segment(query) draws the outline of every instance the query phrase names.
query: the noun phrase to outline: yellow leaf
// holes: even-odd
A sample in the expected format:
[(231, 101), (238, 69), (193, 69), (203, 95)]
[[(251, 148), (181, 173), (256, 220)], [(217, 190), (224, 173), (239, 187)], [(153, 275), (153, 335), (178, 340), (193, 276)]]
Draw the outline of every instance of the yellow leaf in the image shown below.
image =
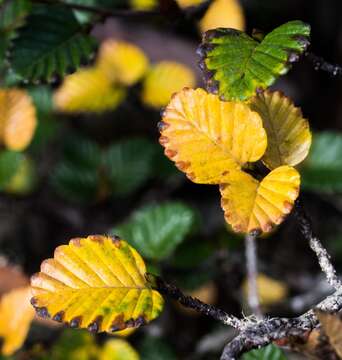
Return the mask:
[(2, 354), (7, 355), (11, 355), (22, 346), (26, 338), (32, 320), (34, 316), (34, 311), (29, 301), (31, 296), (30, 287), (22, 287), (13, 290), (2, 296), (0, 303), (0, 335), (3, 339)]
[(184, 65), (176, 62), (168, 61), (162, 61), (152, 67), (145, 79), (143, 84), (142, 99), (144, 103), (152, 107), (159, 108), (167, 105), (171, 97), (175, 92), (179, 91), (185, 87), (194, 87), (196, 82), (195, 75), (191, 69)]
[(244, 31), (245, 27), (245, 20), (243, 10), (238, 0), (214, 0), (208, 9), (206, 13), (202, 19), (200, 23), (200, 28), (202, 32), (221, 27), (226, 28), (232, 28)]
[(269, 169), (273, 169), (279, 166), (284, 165), (294, 166), (303, 161), (308, 154), (311, 144), (312, 138), (308, 121), (304, 119), (301, 110), (293, 105), (291, 100), (279, 92), (266, 91), (254, 97), (251, 102), (251, 108), (255, 111), (257, 111), (263, 120), (263, 124), (267, 133), (268, 139), (268, 146), (262, 160)]
[[(260, 304), (265, 306), (274, 304), (279, 302), (283, 300), (287, 296), (288, 290), (287, 286), (282, 282), (278, 281), (260, 273), (257, 277), (257, 286)], [(248, 295), (248, 280), (246, 279), (243, 284), (243, 291), (246, 299)]]
[(342, 322), (341, 315), (337, 313), (330, 313), (319, 310), (314, 310), (323, 328), (324, 332), (327, 336), (331, 345), (334, 349), (340, 358), (342, 358)]
[(240, 171), (230, 173), (225, 184), (220, 185), (222, 199), (221, 204), (225, 214), (226, 221), (232, 226), (235, 231), (247, 233), (254, 231), (261, 232), (259, 231), (267, 232), (271, 231), (274, 224), (280, 224), (284, 218), (292, 209), (294, 202), (299, 195), (300, 175), (294, 168), (287, 166), (282, 166), (272, 171), (260, 182), (247, 173)]
[(139, 360), (140, 358), (138, 354), (135, 350), (127, 341), (120, 339), (111, 339), (106, 342), (99, 356), (99, 360)]
[(30, 144), (36, 128), (37, 122), (35, 108), (31, 99), (26, 91), (18, 89), (0, 89), (0, 140), (9, 150), (20, 151), (26, 148)]
[(133, 44), (127, 42), (112, 40), (107, 40), (102, 45), (99, 52), (99, 55), (96, 66), (113, 82), (118, 82), (126, 86), (132, 85), (142, 78), (142, 77), (146, 72), (149, 65), (149, 61), (141, 49)]
[(133, 9), (140, 10), (150, 10), (156, 8), (158, 4), (158, 0), (130, 0), (130, 5)]
[(144, 262), (138, 253), (124, 241), (106, 236), (95, 235), (71, 240), (69, 244), (58, 247), (55, 251), (54, 258), (46, 260), (41, 264), (41, 272), (30, 278), (34, 296), (31, 301), (40, 316), (51, 316), (54, 320), (63, 322), (73, 327), (88, 328), (89, 331), (100, 332), (104, 331), (111, 332), (140, 326), (156, 318), (162, 310), (163, 304), (163, 299), (157, 291), (151, 289), (145, 277), (146, 270)]
[(125, 96), (125, 91), (122, 87), (115, 86), (111, 83), (106, 75), (101, 71), (97, 69), (84, 69), (78, 71), (75, 73), (66, 77), (61, 87), (54, 93), (54, 103), (56, 108), (61, 111), (69, 113), (90, 112), (101, 112), (114, 109), (121, 103)]
[(177, 167), (184, 172), (194, 183), (217, 184), (222, 183), (230, 171), (239, 170), (244, 163), (257, 161), (264, 154), (267, 144), (266, 134), (260, 116), (243, 103), (219, 101), (218, 96), (208, 93), (202, 89), (185, 89), (173, 96), (163, 115), (163, 120), (160, 126), (161, 133), (160, 142), (165, 148), (165, 154), (176, 163)]

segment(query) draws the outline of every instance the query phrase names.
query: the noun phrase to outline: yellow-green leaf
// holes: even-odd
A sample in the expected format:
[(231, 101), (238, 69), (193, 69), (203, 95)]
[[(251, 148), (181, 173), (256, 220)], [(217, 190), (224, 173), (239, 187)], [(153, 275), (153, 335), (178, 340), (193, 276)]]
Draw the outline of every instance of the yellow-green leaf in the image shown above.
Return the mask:
[(232, 28), (244, 31), (245, 25), (245, 20), (243, 10), (238, 0), (214, 0), (208, 9), (200, 23), (200, 28), (203, 33), (211, 29), (220, 28)]
[(0, 303), (0, 336), (3, 340), (1, 352), (4, 355), (11, 355), (22, 346), (25, 340), (32, 321), (34, 317), (34, 312), (29, 302), (31, 295), (30, 287), (26, 286), (15, 289), (2, 296)]
[(181, 90), (185, 87), (194, 87), (196, 82), (195, 74), (193, 72), (190, 68), (180, 63), (171, 61), (162, 61), (151, 68), (146, 77), (143, 84), (142, 97), (143, 102), (147, 105), (155, 108), (159, 108), (167, 105), (172, 95), (176, 92)]
[(141, 326), (157, 317), (163, 308), (163, 299), (159, 293), (151, 288), (145, 277), (146, 270), (144, 262), (138, 253), (124, 241), (117, 238), (98, 235), (70, 240), (69, 245), (62, 245), (55, 250), (54, 258), (46, 260), (41, 264), (41, 272), (32, 277), (31, 284), (34, 297), (31, 300), (38, 314), (44, 317), (51, 316), (54, 320), (59, 321), (74, 327), (86, 328), (90, 331), (99, 332), (105, 331), (112, 332)]
[(14, 89), (0, 89), (0, 140), (9, 150), (19, 151), (23, 150), (28, 146), (31, 141), (35, 131), (37, 123), (35, 107), (34, 106), (32, 100), (25, 90)]
[(138, 354), (134, 348), (126, 341), (121, 339), (111, 339), (106, 342), (99, 356), (99, 360), (139, 360), (140, 358)]
[(272, 171), (260, 182), (247, 173), (240, 171), (230, 173), (225, 184), (221, 184), (220, 189), (222, 197), (221, 205), (225, 213), (226, 221), (233, 226), (234, 231), (248, 233), (254, 231), (270, 232), (275, 224), (280, 224), (284, 218), (292, 209), (294, 202), (299, 195), (300, 175), (294, 168), (287, 166), (282, 166)]
[(95, 68), (84, 69), (66, 77), (60, 88), (55, 92), (53, 100), (57, 110), (69, 113), (92, 112), (101, 112), (114, 109), (121, 103), (125, 96), (125, 90), (119, 86), (113, 85), (107, 75), (100, 70)]
[(165, 154), (176, 163), (177, 167), (184, 172), (195, 183), (217, 184), (222, 183), (230, 171), (239, 170), (244, 163), (257, 161), (264, 154), (267, 144), (267, 138), (260, 116), (254, 112), (244, 103), (220, 101), (219, 97), (208, 93), (202, 89), (185, 89), (173, 96), (163, 115), (163, 120), (160, 126), (161, 132), (160, 142), (165, 148)]
[(113, 82), (118, 82), (124, 85), (132, 85), (142, 78), (149, 66), (149, 61), (141, 49), (133, 44), (127, 42), (112, 40), (107, 40), (102, 44), (96, 66)]
[(262, 160), (269, 169), (274, 169), (279, 166), (284, 165), (295, 166), (305, 159), (308, 154), (311, 144), (312, 138), (308, 121), (304, 119), (300, 108), (296, 107), (290, 99), (279, 92), (265, 91), (266, 92), (260, 93), (251, 100), (251, 109), (259, 113), (263, 121), (264, 127), (267, 133), (268, 141), (268, 146)]

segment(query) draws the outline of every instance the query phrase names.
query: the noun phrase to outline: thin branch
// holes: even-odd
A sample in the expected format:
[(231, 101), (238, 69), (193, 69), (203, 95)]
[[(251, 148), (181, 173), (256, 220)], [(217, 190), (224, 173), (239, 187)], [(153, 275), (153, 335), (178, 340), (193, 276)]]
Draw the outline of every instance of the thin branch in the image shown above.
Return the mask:
[(342, 289), (342, 284), (336, 275), (336, 271), (332, 264), (330, 260), (330, 256), (318, 238), (314, 235), (312, 224), (309, 218), (305, 212), (304, 208), (300, 200), (298, 199), (295, 205), (295, 215), (298, 221), (300, 228), (300, 230), (305, 239), (309, 242), (311, 248), (315, 253), (318, 259), (320, 267), (325, 274), (328, 282), (331, 286), (337, 290)]
[[(310, 331), (311, 331), (318, 325), (318, 321), (312, 309), (306, 313), (296, 318), (276, 318), (266, 319), (253, 324), (251, 323), (237, 336), (230, 342), (225, 347), (220, 360), (236, 360), (244, 353), (256, 348), (262, 347), (267, 345), (274, 341), (284, 339), (305, 339)], [(317, 305), (317, 308), (326, 311), (333, 312), (337, 312), (342, 309), (342, 292), (340, 289)]]
[(262, 319), (262, 314), (260, 306), (258, 290), (257, 282), (258, 270), (257, 261), (256, 238), (256, 234), (247, 234), (245, 237), (246, 264), (247, 266), (248, 290), (248, 303), (250, 308), (252, 312), (258, 319)]
[(153, 287), (161, 293), (177, 301), (187, 308), (190, 308), (200, 313), (213, 318), (221, 322), (226, 325), (231, 326), (237, 329), (241, 330), (244, 328), (245, 322), (232, 315), (229, 314), (224, 311), (213, 306), (204, 303), (198, 299), (186, 295), (182, 293), (182, 291), (175, 286), (167, 283), (159, 277), (151, 274), (147, 274), (148, 281), (153, 285)]
[(315, 71), (316, 70), (321, 70), (327, 72), (332, 75), (335, 76), (341, 76), (342, 74), (342, 65), (332, 64), (326, 61), (321, 57), (314, 54), (310, 52), (307, 52), (306, 55), (307, 59), (312, 63), (313, 63)]

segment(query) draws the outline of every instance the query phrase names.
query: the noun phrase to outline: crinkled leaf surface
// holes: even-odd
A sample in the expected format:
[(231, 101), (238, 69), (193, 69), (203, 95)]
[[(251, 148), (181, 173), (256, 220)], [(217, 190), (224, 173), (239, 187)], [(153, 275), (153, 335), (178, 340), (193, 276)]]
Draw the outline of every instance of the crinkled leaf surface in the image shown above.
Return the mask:
[(139, 360), (140, 358), (138, 354), (134, 348), (126, 341), (121, 339), (109, 339), (105, 344), (97, 360)]
[(167, 258), (185, 238), (192, 228), (196, 217), (194, 211), (183, 203), (171, 202), (157, 206), (149, 205), (135, 212), (129, 221), (112, 230), (112, 233), (116, 233), (123, 238), (130, 239), (130, 243), (146, 258), (160, 260)]
[(288, 166), (282, 166), (272, 171), (260, 182), (245, 172), (239, 171), (230, 174), (226, 183), (220, 186), (222, 198), (221, 204), (225, 214), (226, 221), (232, 226), (235, 231), (247, 233), (254, 231), (270, 232), (275, 224), (280, 224), (286, 215), (290, 212), (299, 193), (300, 177), (299, 173), (293, 168)]
[(34, 316), (34, 312), (29, 302), (31, 295), (30, 287), (26, 286), (15, 289), (2, 296), (0, 303), (0, 336), (3, 340), (1, 353), (5, 355), (10, 355), (20, 348), (23, 344), (26, 338), (32, 320)]
[(220, 101), (217, 95), (209, 94), (202, 89), (185, 89), (173, 96), (163, 115), (163, 119), (160, 125), (161, 134), (160, 142), (165, 148), (165, 153), (176, 165), (181, 170), (195, 183), (216, 184), (222, 183), (225, 176), (231, 171), (239, 170), (243, 164), (259, 160), (264, 153), (267, 145), (267, 138), (260, 116), (243, 103)]
[(26, 91), (14, 88), (12, 89), (0, 89), (0, 141), (10, 150), (20, 151), (26, 148), (31, 141), (35, 131), (37, 123), (35, 107), (34, 106), (32, 100)]
[(200, 28), (202, 32), (207, 31), (211, 29), (221, 28), (232, 28), (244, 31), (245, 25), (245, 19), (244, 15), (243, 10), (238, 0), (214, 0), (211, 4), (205, 14), (200, 23)]
[(200, 66), (203, 71), (209, 92), (217, 93), (226, 100), (244, 100), (254, 95), (257, 89), (264, 89), (273, 84), (277, 77), (286, 73), (290, 69), (290, 64), (298, 60), (301, 54), (305, 51), (309, 44), (310, 26), (300, 21), (292, 21), (278, 27), (264, 37), (261, 43), (255, 40), (244, 33), (235, 29), (220, 28), (206, 32), (198, 51), (201, 58)]
[(34, 296), (31, 301), (40, 316), (51, 316), (54, 320), (63, 322), (72, 327), (88, 328), (89, 331), (98, 332), (112, 332), (129, 328), (138, 327), (156, 318), (162, 310), (163, 304), (163, 299), (159, 293), (151, 288), (145, 277), (146, 270), (144, 262), (138, 253), (123, 240), (99, 235), (85, 237), (71, 240), (69, 244), (58, 247), (55, 251), (54, 258), (46, 260), (41, 264), (41, 272), (31, 277), (31, 285)]
[(112, 40), (107, 40), (102, 44), (97, 62), (97, 66), (105, 75), (109, 79), (114, 82), (118, 82), (128, 86), (132, 85), (142, 78), (149, 66), (149, 61), (141, 49), (133, 44), (127, 42)]
[(125, 97), (125, 90), (122, 88), (112, 84), (109, 77), (102, 71), (96, 68), (78, 70), (77, 72), (66, 77), (62, 85), (54, 94), (54, 104), (57, 110), (68, 113), (93, 112), (98, 113), (115, 109), (122, 101)]
[(13, 48), (10, 55), (10, 60), (12, 69), (27, 80), (51, 80), (55, 75), (63, 76), (68, 72), (78, 68), (81, 63), (88, 60), (94, 48), (94, 42), (92, 38), (84, 33), (82, 26), (79, 24), (72, 10), (60, 5), (48, 5), (36, 4), (27, 19), (25, 25), (18, 32), (18, 36), (13, 43)]
[(271, 170), (283, 165), (295, 166), (304, 160), (308, 154), (311, 144), (311, 134), (308, 121), (304, 119), (300, 108), (295, 107), (291, 100), (279, 92), (266, 91), (255, 96), (251, 101), (251, 109), (259, 113), (263, 121), (263, 125), (267, 133), (268, 145), (262, 160), (265, 164)]
[(329, 338), (329, 342), (336, 352), (341, 359), (342, 357), (342, 323), (341, 314), (335, 313), (336, 314), (326, 312), (319, 310), (314, 310), (323, 328), (325, 335)]
[(250, 351), (242, 356), (242, 360), (286, 360), (287, 358), (284, 354), (281, 349), (276, 346), (272, 344), (260, 349)]
[(325, 192), (329, 193), (336, 192), (342, 192), (342, 133), (325, 132), (314, 134), (312, 148), (308, 157), (303, 164), (301, 169), (303, 188), (319, 192)]
[(147, 105), (156, 108), (158, 108), (166, 106), (170, 100), (170, 98), (174, 93), (179, 91), (186, 87), (194, 87), (196, 83), (195, 75), (192, 69), (181, 63), (170, 61), (162, 61), (152, 66), (147, 74), (143, 82), (142, 97), (143, 102)]

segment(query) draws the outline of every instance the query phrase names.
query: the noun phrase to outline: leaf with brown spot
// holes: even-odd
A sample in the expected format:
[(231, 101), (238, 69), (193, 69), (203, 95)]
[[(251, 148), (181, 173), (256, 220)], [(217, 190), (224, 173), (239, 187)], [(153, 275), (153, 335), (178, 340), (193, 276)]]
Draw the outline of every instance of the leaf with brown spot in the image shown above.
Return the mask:
[(69, 241), (69, 245), (60, 246), (55, 251), (54, 258), (46, 260), (41, 264), (41, 272), (31, 277), (31, 284), (34, 297), (31, 301), (39, 316), (52, 318), (74, 327), (87, 328), (91, 332), (115, 331), (122, 330), (128, 327), (138, 327), (156, 318), (162, 310), (163, 304), (163, 299), (159, 293), (151, 288), (145, 277), (146, 270), (144, 262), (135, 249), (128, 245), (125, 241), (105, 236), (96, 235)]
[(220, 189), (222, 197), (221, 205), (225, 212), (226, 221), (232, 225), (234, 231), (248, 233), (254, 231), (270, 232), (275, 224), (280, 224), (286, 215), (290, 212), (299, 193), (300, 177), (299, 173), (293, 168), (288, 166), (282, 166), (272, 171), (260, 182), (248, 174), (241, 171), (237, 171), (230, 174), (227, 178), (227, 183), (221, 185)]
[(161, 133), (160, 142), (165, 148), (165, 153), (176, 165), (181, 170), (195, 183), (212, 184), (224, 183), (224, 179), (230, 171), (240, 170), (242, 166), (248, 162), (254, 162), (260, 159), (266, 150), (267, 140), (260, 116), (243, 103), (233, 102), (222, 102), (216, 95), (210, 94), (200, 88), (195, 90), (186, 88), (173, 96), (163, 115), (163, 125)]

